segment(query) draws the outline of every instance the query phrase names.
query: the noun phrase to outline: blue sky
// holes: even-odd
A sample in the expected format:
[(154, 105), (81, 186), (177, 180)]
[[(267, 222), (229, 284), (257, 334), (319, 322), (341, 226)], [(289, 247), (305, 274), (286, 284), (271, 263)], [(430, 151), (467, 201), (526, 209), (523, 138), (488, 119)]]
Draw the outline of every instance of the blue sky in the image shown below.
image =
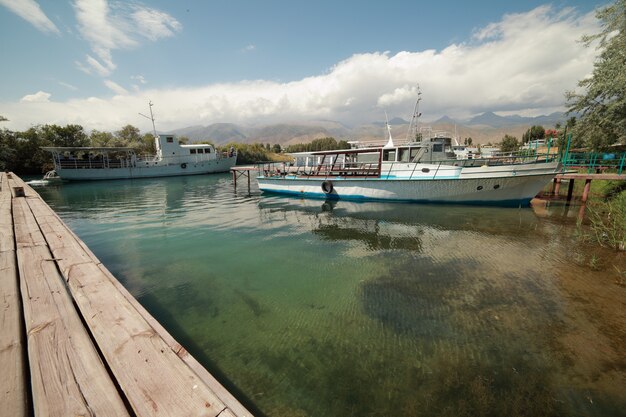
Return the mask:
[(575, 41), (584, 34), (598, 32), (593, 10), (605, 3), (592, 1), (496, 1), (456, 2), (389, 1), (372, 4), (354, 1), (173, 1), (41, 0), (0, 0), (0, 27), (2, 64), (0, 68), (0, 114), (10, 119), (1, 126), (16, 129), (47, 123), (80, 123), (88, 129), (115, 130), (128, 123), (150, 130), (136, 113), (147, 111), (147, 100), (153, 100), (159, 130), (222, 122), (257, 124), (332, 119), (349, 125), (382, 119), (384, 112), (409, 119), (419, 82), (423, 95), (422, 109), (426, 119), (441, 116), (466, 117), (485, 111), (534, 115), (563, 109), (563, 94), (590, 73), (596, 51)]

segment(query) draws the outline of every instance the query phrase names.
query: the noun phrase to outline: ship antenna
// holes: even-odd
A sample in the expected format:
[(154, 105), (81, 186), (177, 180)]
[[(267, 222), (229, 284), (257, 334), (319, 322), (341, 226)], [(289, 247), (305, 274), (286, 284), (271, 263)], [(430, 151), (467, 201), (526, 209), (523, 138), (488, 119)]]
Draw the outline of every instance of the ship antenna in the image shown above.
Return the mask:
[[(422, 115), (419, 112), (419, 104), (421, 100), (421, 91), (418, 83), (417, 87), (418, 97), (416, 101), (413, 114), (407, 133), (406, 141), (411, 142), (415, 141), (417, 137), (419, 117)], [(408, 140), (411, 134), (413, 135), (412, 140)]]
[(153, 127), (153, 134), (154, 138), (157, 138), (157, 135), (155, 125), (155, 121), (152, 110), (153, 103), (150, 100), (149, 102), (149, 106), (150, 116), (145, 115), (141, 113), (138, 114), (140, 115), (150, 120), (151, 120)]

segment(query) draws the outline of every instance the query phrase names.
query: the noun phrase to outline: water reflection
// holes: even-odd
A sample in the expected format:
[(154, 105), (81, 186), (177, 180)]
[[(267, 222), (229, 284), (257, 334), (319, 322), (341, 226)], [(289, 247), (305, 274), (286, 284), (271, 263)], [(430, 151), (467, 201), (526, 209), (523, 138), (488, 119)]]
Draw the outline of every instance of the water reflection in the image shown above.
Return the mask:
[[(626, 366), (626, 310), (624, 288), (614, 285), (613, 265), (626, 266), (610, 252), (599, 252), (577, 238), (576, 213), (552, 202), (529, 209), (511, 209), (383, 203), (329, 202), (233, 193), (228, 175), (152, 180), (66, 184), (59, 188), (47, 188), (40, 192), (101, 259), (168, 329), (222, 381), (239, 390), (261, 416), (293, 416), (572, 415), (617, 416), (626, 408), (623, 386)], [(591, 254), (608, 261), (589, 268)]]

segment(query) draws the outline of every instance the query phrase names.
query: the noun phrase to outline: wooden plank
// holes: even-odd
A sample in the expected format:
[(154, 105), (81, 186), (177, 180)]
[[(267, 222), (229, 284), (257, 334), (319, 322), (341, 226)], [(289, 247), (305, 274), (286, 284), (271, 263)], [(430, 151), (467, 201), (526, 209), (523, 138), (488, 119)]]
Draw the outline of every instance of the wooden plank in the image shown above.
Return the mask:
[[(33, 242), (17, 248), (17, 261), (20, 277), (22, 299), (27, 336), (34, 411), (36, 415), (64, 416), (69, 415), (128, 415), (125, 405), (99, 356), (76, 310), (48, 246)], [(23, 234), (32, 236), (36, 234), (33, 228), (39, 228), (27, 205), (22, 208)], [(15, 198), (13, 207), (24, 206), (25, 198)]]
[[(191, 355), (178, 343), (156, 319), (149, 314), (145, 309), (108, 270), (89, 249), (62, 221), (47, 204), (41, 200), (29, 199), (29, 205), (36, 216), (42, 230), (50, 244), (57, 258), (66, 258), (74, 251), (74, 260), (70, 263), (59, 262), (64, 275), (69, 273), (69, 268), (77, 264), (84, 263), (87, 257), (96, 265), (109, 280), (120, 294), (125, 298), (164, 341), (171, 350), (178, 355), (215, 394), (234, 415), (242, 417), (253, 415), (228, 391)], [(79, 254), (78, 246), (84, 251)]]
[(39, 197), (38, 193), (31, 187), (27, 184), (18, 176), (11, 172), (11, 177), (8, 181), (9, 189), (15, 198), (15, 192), (14, 187), (21, 187), (24, 189), (25, 197)]
[(10, 192), (0, 191), (0, 252), (9, 251), (13, 251), (15, 244), (13, 230), (13, 224), (11, 210), (11, 196)]
[(67, 280), (76, 302), (112, 372), (136, 414), (142, 416), (167, 416), (174, 415), (197, 416), (218, 416), (226, 407), (204, 383), (180, 359), (168, 346), (165, 342), (128, 301), (93, 262), (88, 263), (72, 264), (72, 259), (64, 258), (58, 262), (64, 265), (63, 270), (68, 271)]
[(50, 248), (67, 282), (81, 313), (127, 400), (138, 416), (179, 415), (217, 416), (227, 408), (206, 384), (177, 356), (163, 339), (110, 280), (97, 263), (92, 260), (90, 254), (80, 250), (80, 245), (58, 217), (46, 214), (45, 208), (41, 207), (42, 201), (37, 199), (26, 199), (37, 214), (42, 230), (49, 239)]
[(0, 414), (8, 416), (26, 416), (28, 408), (28, 385), (26, 381), (25, 371), (26, 367), (25, 360), (25, 346), (22, 335), (22, 312), (18, 287), (18, 278), (14, 251), (2, 251), (0, 255), (0, 367), (2, 371), (2, 377), (0, 377), (0, 403), (2, 407)]
[(14, 198), (12, 201), (12, 209), (14, 226), (15, 240), (17, 248), (42, 245), (46, 246), (46, 241), (41, 232), (38, 225), (31, 212), (26, 198)]

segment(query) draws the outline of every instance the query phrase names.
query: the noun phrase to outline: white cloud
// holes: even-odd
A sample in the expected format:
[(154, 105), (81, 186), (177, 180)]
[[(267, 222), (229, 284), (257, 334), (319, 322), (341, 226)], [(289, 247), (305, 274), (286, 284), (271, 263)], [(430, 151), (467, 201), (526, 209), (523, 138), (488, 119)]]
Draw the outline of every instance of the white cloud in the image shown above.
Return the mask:
[(26, 95), (25, 96), (21, 98), (20, 102), (33, 103), (42, 103), (49, 102), (49, 97), (50, 99), (51, 95), (52, 94), (41, 91), (38, 91), (38, 92), (34, 94)]
[(250, 52), (255, 50), (256, 48), (256, 46), (252, 44), (250, 44), (246, 46), (242, 49), (242, 52)]
[(78, 89), (79, 88), (71, 84), (61, 81), (59, 81), (58, 84), (68, 89), (73, 91), (77, 91)]
[(520, 112), (529, 115), (545, 114), (563, 108), (565, 91), (575, 88), (577, 82), (592, 72), (596, 49), (584, 47), (578, 40), (584, 34), (597, 33), (599, 28), (592, 13), (582, 16), (570, 11), (556, 11), (549, 7), (541, 7), (526, 13), (505, 16), (502, 20), (477, 31), (474, 38), (466, 43), (453, 44), (440, 51), (430, 50), (392, 54), (384, 52), (358, 54), (338, 63), (323, 74), (285, 83), (262, 80), (165, 89), (137, 90), (131, 93), (112, 88), (118, 95), (110, 99), (41, 103), (39, 108), (22, 106), (18, 103), (0, 103), (0, 114), (11, 114), (11, 128), (26, 127), (34, 123), (79, 123), (90, 129), (113, 130), (129, 123), (146, 130), (151, 128), (135, 115), (145, 107), (149, 97), (154, 102), (158, 129), (166, 130), (213, 122), (266, 123), (318, 119), (329, 119), (347, 123), (369, 122), (383, 119), (385, 113), (410, 119), (416, 97), (415, 85), (419, 83), (423, 93), (421, 107), (425, 120), (434, 119), (445, 114), (454, 117), (465, 117), (485, 111)]
[(147, 81), (146, 81), (144, 76), (142, 75), (135, 75), (130, 77), (133, 80), (137, 81), (141, 84), (147, 84)]
[(135, 10), (131, 15), (132, 18), (137, 28), (137, 34), (141, 35), (153, 41), (163, 38), (174, 36), (174, 34), (182, 29), (182, 25), (174, 18), (168, 14), (158, 10), (149, 8), (142, 6), (134, 6)]
[(131, 49), (139, 46), (143, 40), (155, 41), (161, 38), (170, 37), (182, 29), (182, 25), (174, 18), (167, 13), (138, 4), (131, 4), (123, 2), (109, 2), (105, 0), (75, 0), (74, 7), (79, 31), (82, 37), (90, 43), (92, 50), (97, 58), (87, 55), (87, 66), (81, 64), (76, 66), (83, 71), (90, 73), (89, 66), (98, 74), (104, 77), (108, 76), (115, 70), (116, 66), (113, 61), (111, 51), (121, 49)]
[(113, 81), (109, 80), (104, 80), (104, 82), (105, 86), (113, 91), (117, 94), (120, 95), (124, 95), (128, 94), (128, 91), (118, 84)]
[(37, 29), (45, 33), (52, 33), (60, 36), (60, 31), (56, 26), (46, 15), (41, 9), (38, 3), (33, 0), (0, 0), (0, 5), (3, 5), (16, 14), (33, 25)]

